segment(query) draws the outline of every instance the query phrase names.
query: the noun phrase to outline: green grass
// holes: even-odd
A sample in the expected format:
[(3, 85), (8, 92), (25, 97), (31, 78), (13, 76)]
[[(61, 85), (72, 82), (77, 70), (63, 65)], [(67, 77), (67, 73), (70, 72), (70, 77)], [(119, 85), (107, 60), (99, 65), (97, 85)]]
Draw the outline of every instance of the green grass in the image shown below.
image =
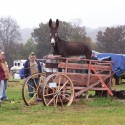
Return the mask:
[[(1, 107), (0, 108), (0, 125), (124, 125), (125, 123), (125, 100), (120, 100), (108, 97), (109, 98), (91, 98), (87, 100), (85, 99), (81, 99), (81, 100), (77, 102), (73, 102), (73, 104), (69, 107), (47, 107), (42, 104), (33, 106), (28, 106), (30, 107), (25, 106), (21, 95), (22, 81), (20, 82), (10, 82), (7, 89), (7, 93), (9, 100), (14, 99), (15, 103), (10, 103), (9, 101), (3, 102)], [(115, 89), (121, 89), (125, 88), (125, 84), (121, 84), (121, 85), (114, 86)]]

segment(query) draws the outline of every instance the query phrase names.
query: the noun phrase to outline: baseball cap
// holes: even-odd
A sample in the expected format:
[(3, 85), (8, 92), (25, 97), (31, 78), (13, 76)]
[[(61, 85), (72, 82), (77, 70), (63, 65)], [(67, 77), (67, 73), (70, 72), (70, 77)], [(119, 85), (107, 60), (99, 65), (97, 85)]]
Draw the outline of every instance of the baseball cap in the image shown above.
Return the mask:
[(33, 52), (31, 52), (30, 55), (35, 55), (35, 53)]

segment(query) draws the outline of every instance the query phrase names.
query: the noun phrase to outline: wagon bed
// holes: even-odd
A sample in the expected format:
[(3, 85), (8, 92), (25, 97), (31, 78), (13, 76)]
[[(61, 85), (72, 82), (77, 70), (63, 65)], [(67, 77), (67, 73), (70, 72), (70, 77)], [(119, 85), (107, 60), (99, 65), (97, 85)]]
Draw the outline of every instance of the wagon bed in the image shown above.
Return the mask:
[[(47, 63), (46, 64), (46, 68), (49, 68), (53, 71), (53, 69), (57, 69), (57, 70), (56, 74), (59, 75), (63, 74), (70, 78), (72, 82), (74, 87), (74, 99), (79, 96), (85, 93), (86, 98), (88, 98), (88, 92), (91, 91), (104, 91), (104, 90), (108, 92), (108, 94), (112, 96), (111, 88), (112, 74), (112, 62), (110, 61), (105, 61), (91, 60), (76, 58), (71, 58), (55, 57), (54, 56), (46, 58), (51, 60), (51, 62)], [(48, 76), (50, 76), (50, 80), (51, 78), (50, 74), (56, 73), (55, 72), (49, 72), (45, 74)], [(62, 70), (60, 71), (62, 72), (58, 72), (58, 69)]]

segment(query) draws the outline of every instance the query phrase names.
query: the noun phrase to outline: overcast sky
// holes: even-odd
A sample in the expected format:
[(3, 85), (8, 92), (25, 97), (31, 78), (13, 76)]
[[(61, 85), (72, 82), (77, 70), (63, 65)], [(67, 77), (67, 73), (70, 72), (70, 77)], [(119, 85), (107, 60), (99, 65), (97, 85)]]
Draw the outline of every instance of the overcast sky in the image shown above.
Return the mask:
[(81, 23), (82, 25), (87, 27), (94, 28), (106, 26), (121, 25), (125, 25), (125, 0), (1, 0), (0, 3), (0, 17), (5, 17), (9, 16), (16, 20), (18, 24), (21, 28), (27, 28), (25, 27), (33, 28), (38, 27), (40, 22), (47, 23), (51, 17), (54, 20), (58, 19), (63, 21), (70, 22), (74, 20), (75, 19), (81, 19)]

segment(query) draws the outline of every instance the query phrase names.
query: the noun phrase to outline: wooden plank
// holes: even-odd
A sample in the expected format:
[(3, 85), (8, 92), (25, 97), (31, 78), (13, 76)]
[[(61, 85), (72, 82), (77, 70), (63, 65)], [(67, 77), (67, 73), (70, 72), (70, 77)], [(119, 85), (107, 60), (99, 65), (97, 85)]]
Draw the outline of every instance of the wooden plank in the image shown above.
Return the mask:
[[(83, 64), (71, 63), (67, 63), (67, 64), (63, 62), (61, 62), (58, 64), (58, 68), (63, 68), (67, 67), (69, 69), (86, 69), (87, 71), (88, 67), (88, 64)], [(101, 70), (110, 71), (111, 70), (111, 66), (109, 65), (108, 67), (106, 64), (106, 66), (102, 64), (103, 65), (98, 64), (100, 65), (95, 64), (97, 65), (93, 65), (96, 70)]]
[[(76, 86), (83, 86), (81, 87), (86, 86), (87, 86), (88, 74), (74, 73), (66, 73), (66, 74), (72, 81), (75, 87)], [(99, 80), (97, 76), (95, 74), (91, 74), (90, 77), (88, 84), (89, 85), (90, 85), (98, 81)], [(106, 74), (107, 75), (103, 74), (100, 74), (100, 76), (103, 80), (104, 79), (108, 77), (109, 79), (110, 75)]]
[[(97, 90), (107, 90), (107, 88), (99, 87), (92, 87), (94, 88), (89, 89), (90, 91)], [(81, 90), (88, 88), (86, 87), (74, 87), (75, 90)], [(67, 89), (70, 89), (70, 87), (67, 87)], [(77, 91), (77, 92), (78, 92), (79, 91)]]
[[(94, 87), (89, 90), (108, 90), (106, 88), (100, 87)], [(74, 86), (75, 90), (81, 90), (87, 88), (85, 87), (75, 87)]]
[[(86, 87), (80, 91), (79, 91), (75, 93), (75, 97), (79, 96), (80, 95), (85, 92), (90, 90), (99, 84), (100, 84), (100, 80), (98, 80), (98, 81), (94, 83), (87, 87)], [(108, 77), (103, 80), (105, 81)]]

